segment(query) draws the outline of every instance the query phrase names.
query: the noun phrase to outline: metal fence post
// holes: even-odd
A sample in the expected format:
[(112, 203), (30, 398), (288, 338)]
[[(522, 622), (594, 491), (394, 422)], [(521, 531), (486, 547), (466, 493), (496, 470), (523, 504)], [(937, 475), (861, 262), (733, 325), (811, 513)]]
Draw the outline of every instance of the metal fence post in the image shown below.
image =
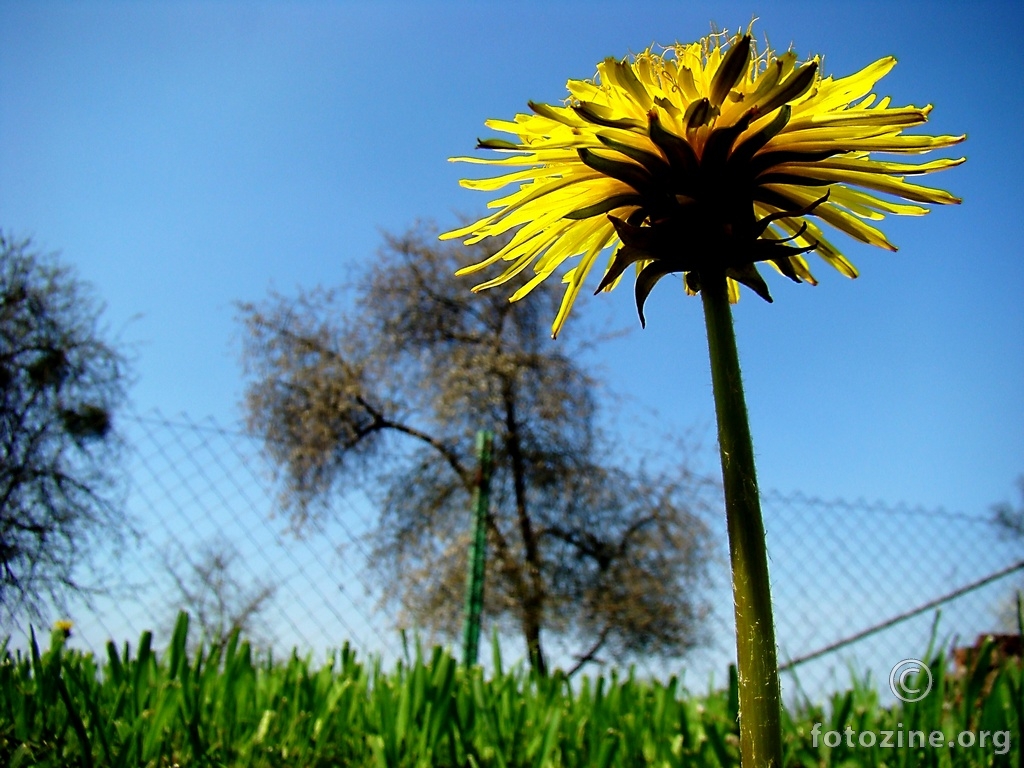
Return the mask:
[(477, 471), (474, 492), (474, 512), (473, 537), (471, 546), (465, 610), (464, 661), (467, 666), (475, 665), (478, 657), (486, 559), (486, 526), (492, 463), (493, 433), (481, 429), (476, 435)]

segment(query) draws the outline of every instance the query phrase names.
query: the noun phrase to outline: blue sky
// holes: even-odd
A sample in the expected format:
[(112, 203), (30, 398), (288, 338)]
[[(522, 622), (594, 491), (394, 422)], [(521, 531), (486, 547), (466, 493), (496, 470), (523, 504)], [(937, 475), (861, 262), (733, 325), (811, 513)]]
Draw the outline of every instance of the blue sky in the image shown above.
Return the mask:
[[(900, 250), (895, 255), (836, 236), (863, 275), (853, 282), (811, 261), (821, 284), (815, 288), (768, 276), (776, 302), (768, 306), (748, 292), (734, 311), (762, 486), (826, 497), (881, 499), (984, 515), (992, 502), (1014, 498), (1014, 480), (1024, 469), (1024, 261), (1022, 251), (1024, 46), (1014, 37), (1024, 18), (1016, 3), (522, 3), (254, 3), (0, 2), (0, 227), (64, 255), (107, 303), (106, 321), (136, 352), (135, 408), (236, 421), (243, 388), (234, 302), (343, 280), (351, 266), (373, 260), (383, 230), (402, 230), (423, 217), (450, 228), (462, 213), (479, 214), (488, 198), (457, 186), (467, 167), (446, 162), (450, 156), (470, 153), (487, 117), (510, 118), (532, 101), (562, 100), (566, 79), (591, 77), (601, 58), (707, 34), (711, 22), (732, 30), (758, 16), (756, 32), (780, 50), (792, 42), (801, 56), (824, 54), (824, 72), (844, 76), (889, 53), (901, 62), (877, 89), (898, 104), (935, 104), (928, 133), (967, 133), (968, 141), (947, 155), (967, 154), (968, 163), (931, 179), (964, 198), (964, 204), (882, 226)], [(608, 404), (627, 420), (656, 408), (658, 429), (713, 435), (711, 389), (700, 304), (666, 279), (647, 303), (648, 328), (601, 347), (591, 360), (621, 396)], [(623, 327), (637, 325), (630, 287), (606, 297), (582, 296), (577, 308)], [(623, 445), (651, 437), (633, 429), (622, 437)]]

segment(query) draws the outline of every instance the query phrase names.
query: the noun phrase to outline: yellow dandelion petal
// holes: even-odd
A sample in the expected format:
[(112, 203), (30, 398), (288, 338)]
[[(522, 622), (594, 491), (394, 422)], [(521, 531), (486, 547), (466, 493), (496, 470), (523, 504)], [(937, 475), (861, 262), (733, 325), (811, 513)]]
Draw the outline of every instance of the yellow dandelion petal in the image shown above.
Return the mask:
[(628, 267), (635, 264), (638, 311), (657, 280), (670, 273), (682, 273), (687, 294), (699, 292), (702, 274), (726, 275), (731, 300), (738, 299), (740, 282), (769, 300), (768, 287), (755, 266), (764, 261), (793, 281), (817, 284), (804, 255), (812, 251), (846, 277), (857, 277), (857, 269), (825, 235), (823, 224), (866, 244), (896, 250), (876, 224), (890, 215), (923, 215), (930, 205), (955, 204), (960, 200), (948, 191), (906, 180), (955, 167), (965, 158), (941, 158), (919, 163), (875, 158), (876, 152), (911, 156), (951, 147), (966, 137), (904, 133), (927, 122), (932, 107), (895, 107), (875, 93), (876, 84), (895, 67), (895, 58), (885, 57), (846, 77), (822, 76), (818, 57), (801, 62), (794, 52), (757, 51), (750, 32), (728, 38), (723, 35), (599, 63), (593, 80), (568, 80), (568, 101), (558, 106), (529, 102), (530, 111), (508, 120), (487, 120), (485, 126), (509, 138), (483, 139), (478, 147), (493, 154), (488, 157), (459, 157), (453, 161), (495, 166), (501, 172), (461, 184), (485, 192), (512, 189), (488, 203), (496, 212), (441, 236), (475, 243), (489, 237), (512, 236), (497, 254), (458, 273), (470, 274), (503, 262), (504, 270), (476, 286), (477, 291), (507, 283), (531, 268), (534, 274), (512, 293), (517, 301), (561, 269), (566, 290), (552, 330), (557, 334), (601, 254), (608, 251), (599, 290), (613, 290)]
[(836, 185), (831, 188), (830, 201), (847, 209), (864, 218), (872, 220), (882, 220), (885, 214), (904, 215), (916, 216), (926, 214), (929, 209), (921, 205), (915, 205), (895, 202), (881, 198), (861, 190)]

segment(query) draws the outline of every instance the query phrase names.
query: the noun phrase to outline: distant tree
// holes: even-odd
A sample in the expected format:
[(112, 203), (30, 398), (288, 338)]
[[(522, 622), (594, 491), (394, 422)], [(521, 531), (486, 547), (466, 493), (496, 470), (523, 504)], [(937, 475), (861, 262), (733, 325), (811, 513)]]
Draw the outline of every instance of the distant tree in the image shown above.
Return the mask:
[[(1010, 501), (1005, 501), (992, 505), (992, 522), (1003, 535), (1019, 540), (1024, 539), (1024, 475), (1017, 477), (1017, 484), (1020, 496), (1020, 504), (1016, 508)], [(999, 610), (999, 622), (1002, 629), (1012, 632), (1019, 631), (1020, 627), (1018, 612), (1018, 602), (1024, 592), (1018, 584), (1003, 602)]]
[(455, 270), (488, 254), (483, 249), (441, 245), (432, 231), (423, 229), (385, 238), (385, 246), (355, 286), (347, 306), (336, 291), (313, 290), (292, 298), (275, 295), (262, 304), (240, 305), (245, 328), (244, 355), (250, 377), (246, 397), (249, 429), (260, 437), (284, 479), (282, 502), (298, 526), (333, 494), (355, 486), (368, 489), (382, 512), (372, 538), (372, 561), (388, 599), (398, 603), (407, 622), (451, 639), (461, 630), (471, 516), (469, 511), (475, 468), (474, 433), (483, 427), (495, 431), (495, 468), (487, 526), (489, 548), (483, 617), (521, 631), (532, 667), (547, 671), (542, 630), (578, 647), (576, 668), (605, 652), (617, 658), (640, 655), (678, 656), (701, 642), (706, 607), (700, 591), (707, 572), (709, 534), (702, 515), (709, 498), (707, 485), (687, 469), (685, 452), (677, 445), (658, 446), (673, 460), (660, 462), (660, 471), (638, 469), (642, 453), (611, 441), (597, 426), (599, 384), (581, 368), (579, 344), (549, 340), (547, 325), (561, 293), (548, 282), (537, 287), (533, 301), (513, 303), (493, 291), (472, 296), (465, 280), (453, 277)]
[(21, 611), (37, 618), (47, 602), (60, 603), (71, 593), (87, 593), (97, 588), (78, 573), (97, 545), (123, 535), (125, 521), (116, 499), (118, 442), (111, 424), (114, 410), (125, 399), (125, 358), (104, 339), (99, 326), (100, 306), (70, 268), (34, 250), (30, 241), (15, 241), (0, 232), (0, 614), (12, 617)]
[(1017, 538), (1024, 538), (1024, 474), (1016, 479), (1022, 503), (1015, 509), (1011, 502), (1005, 501), (992, 505), (993, 523), (1004, 532)]
[(277, 591), (276, 585), (269, 581), (258, 580), (249, 582), (238, 574), (236, 565), (239, 555), (238, 551), (229, 541), (215, 540), (193, 550), (191, 559), (164, 559), (164, 567), (175, 586), (176, 595), (171, 601), (174, 615), (180, 610), (188, 612), (193, 622), (200, 630), (199, 636), (193, 635), (196, 643), (202, 641), (208, 646), (222, 646), (234, 632), (238, 632), (257, 646), (268, 644), (262, 615), (272, 603)]

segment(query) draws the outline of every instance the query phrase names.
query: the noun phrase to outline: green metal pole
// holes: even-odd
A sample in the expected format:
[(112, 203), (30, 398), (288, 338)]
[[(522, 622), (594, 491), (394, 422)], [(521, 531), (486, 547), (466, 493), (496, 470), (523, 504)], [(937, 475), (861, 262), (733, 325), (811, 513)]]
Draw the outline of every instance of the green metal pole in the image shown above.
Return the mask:
[(477, 663), (479, 646), (480, 626), (483, 603), (485, 569), (486, 561), (486, 527), (492, 464), (493, 433), (481, 429), (476, 435), (477, 471), (474, 492), (474, 512), (473, 535), (471, 548), (465, 610), (464, 659), (466, 666), (472, 666)]

